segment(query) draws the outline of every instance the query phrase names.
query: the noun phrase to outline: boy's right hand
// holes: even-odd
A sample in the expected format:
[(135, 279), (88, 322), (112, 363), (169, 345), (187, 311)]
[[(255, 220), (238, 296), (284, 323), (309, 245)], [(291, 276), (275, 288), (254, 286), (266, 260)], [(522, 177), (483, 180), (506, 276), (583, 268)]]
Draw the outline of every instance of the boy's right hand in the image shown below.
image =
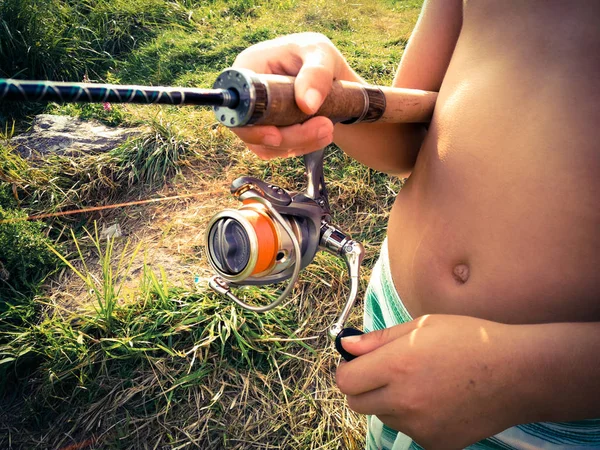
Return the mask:
[[(359, 81), (342, 55), (325, 35), (314, 33), (299, 33), (285, 36), (257, 44), (245, 50), (238, 55), (232, 67), (249, 69), (260, 74), (274, 74), (295, 76), (295, 96), (298, 107), (307, 114), (313, 114), (318, 110), (331, 88), (333, 80), (342, 80)], [(247, 145), (255, 153), (264, 160), (277, 157), (298, 156), (321, 149), (332, 142), (334, 125), (330, 119), (320, 116), (314, 117), (303, 123), (286, 127), (264, 126), (251, 126), (232, 129)]]

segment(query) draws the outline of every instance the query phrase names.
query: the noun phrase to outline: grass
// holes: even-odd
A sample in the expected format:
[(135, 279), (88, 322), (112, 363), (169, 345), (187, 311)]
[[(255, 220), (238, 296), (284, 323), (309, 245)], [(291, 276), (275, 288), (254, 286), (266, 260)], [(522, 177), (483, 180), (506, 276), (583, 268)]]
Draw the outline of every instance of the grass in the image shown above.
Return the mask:
[[(177, 194), (207, 193), (203, 196), (94, 214), (60, 217), (34, 223), (20, 222), (22, 228), (0, 224), (0, 334), (0, 448), (103, 448), (114, 449), (179, 448), (241, 449), (252, 448), (316, 449), (363, 448), (365, 419), (346, 408), (343, 397), (335, 388), (334, 373), (339, 357), (331, 348), (325, 331), (337, 316), (348, 289), (343, 262), (323, 252), (302, 272), (298, 285), (285, 305), (263, 315), (244, 311), (192, 282), (197, 275), (203, 281), (208, 273), (202, 238), (208, 219), (221, 208), (238, 206), (228, 195), (228, 184), (238, 176), (249, 174), (295, 190), (304, 188), (304, 169), (301, 159), (262, 161), (253, 156), (230, 132), (216, 123), (211, 112), (203, 109), (128, 105), (49, 105), (0, 106), (0, 219)], [(290, 32), (319, 31), (329, 36), (363, 77), (372, 83), (389, 84), (419, 11), (420, 1), (366, 0), (359, 3), (285, 0), (84, 0), (7, 0), (0, 3), (0, 76), (109, 82), (178, 85), (208, 87), (247, 45)], [(387, 215), (402, 181), (365, 168), (331, 145), (326, 154), (325, 171), (335, 223), (366, 245), (367, 255), (362, 280), (363, 290), (385, 232)], [(70, 115), (115, 126), (142, 126), (147, 130), (142, 136), (106, 153), (22, 159), (4, 139), (28, 129), (33, 114), (41, 112)], [(14, 280), (23, 257), (48, 257), (22, 273), (23, 284), (10, 289), (5, 272)], [(245, 289), (242, 294), (253, 300), (275, 295), (276, 288)], [(125, 232), (124, 238), (104, 238), (100, 230), (118, 222)], [(351, 316), (352, 324), (360, 325), (360, 303)], [(16, 253), (8, 261), (8, 247)]]
[(167, 179), (180, 172), (182, 160), (193, 151), (186, 140), (171, 123), (152, 118), (148, 122), (148, 130), (142, 136), (131, 140), (107, 153), (75, 155), (52, 155), (30, 161), (26, 160), (9, 146), (0, 144), (0, 180), (11, 185), (20, 203), (27, 206), (30, 213), (40, 213), (68, 207), (83, 207), (91, 203), (99, 205), (99, 197), (108, 202), (124, 193), (139, 190), (146, 191), (164, 183)]

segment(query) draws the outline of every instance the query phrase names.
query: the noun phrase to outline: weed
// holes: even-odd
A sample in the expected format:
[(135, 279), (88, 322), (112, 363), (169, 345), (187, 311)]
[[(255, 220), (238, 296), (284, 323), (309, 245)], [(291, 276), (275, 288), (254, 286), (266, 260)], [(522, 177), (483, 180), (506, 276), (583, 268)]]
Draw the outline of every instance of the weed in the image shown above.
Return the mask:
[(157, 119), (150, 122), (149, 132), (106, 153), (63, 156), (59, 155), (52, 155), (42, 160), (27, 161), (10, 147), (0, 145), (0, 181), (11, 184), (20, 202), (29, 207), (31, 211), (38, 212), (63, 208), (70, 206), (82, 207), (91, 203), (96, 205), (99, 198), (110, 199), (129, 191), (134, 185), (141, 189), (160, 185), (169, 177), (178, 172), (184, 156), (189, 154), (189, 144), (177, 130), (174, 124)]
[(0, 62), (0, 75), (6, 77), (38, 78), (43, 77), (52, 79), (60, 75), (80, 79), (87, 68), (106, 60), (106, 55), (102, 55), (92, 48), (88, 29), (84, 27), (70, 27), (72, 9), (59, 0), (5, 0), (0, 5)]
[(84, 103), (80, 104), (72, 103), (67, 104), (49, 104), (45, 111), (50, 114), (64, 115), (68, 116), (77, 117), (83, 120), (96, 120), (108, 126), (129, 125), (133, 124), (127, 120), (126, 115), (122, 106), (117, 104), (111, 104), (107, 108), (101, 103)]
[(59, 259), (76, 273), (86, 285), (90, 293), (94, 297), (97, 316), (100, 320), (100, 325), (105, 333), (112, 334), (115, 308), (117, 304), (122, 298), (120, 297), (122, 286), (119, 281), (123, 274), (128, 272), (140, 248), (140, 244), (136, 247), (132, 254), (128, 255), (129, 242), (125, 245), (115, 267), (113, 263), (114, 238), (107, 238), (104, 249), (98, 233), (96, 222), (93, 234), (86, 230), (86, 234), (92, 241), (98, 255), (101, 272), (98, 277), (94, 276), (86, 264), (86, 259), (82, 253), (77, 237), (72, 232), (72, 238), (84, 270), (79, 272), (55, 247), (48, 245), (48, 247)]
[(16, 208), (17, 206), (16, 200), (12, 191), (10, 184), (6, 183), (0, 181), (0, 207), (5, 209), (12, 208)]
[(263, 28), (254, 29), (245, 33), (242, 37), (243, 40), (249, 44), (253, 44), (261, 42), (270, 39), (274, 37), (273, 31), (267, 27)]
[(35, 291), (38, 283), (57, 267), (57, 259), (45, 248), (50, 241), (42, 232), (42, 224), (24, 221), (26, 214), (14, 209), (5, 209), (0, 205), (0, 222), (8, 221), (0, 224), (0, 312), (5, 308), (5, 302)]

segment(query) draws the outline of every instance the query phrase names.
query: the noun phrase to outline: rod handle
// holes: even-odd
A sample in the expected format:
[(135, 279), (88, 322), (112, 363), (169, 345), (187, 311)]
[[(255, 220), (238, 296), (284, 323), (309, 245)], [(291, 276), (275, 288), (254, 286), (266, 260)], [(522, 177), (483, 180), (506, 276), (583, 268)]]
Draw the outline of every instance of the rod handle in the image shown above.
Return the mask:
[(219, 75), (213, 87), (234, 90), (239, 94), (240, 100), (236, 108), (214, 107), (218, 120), (228, 127), (234, 127), (250, 125), (265, 125), (286, 126), (304, 122), (314, 116), (326, 116), (336, 123), (384, 122), (391, 123), (425, 123), (431, 120), (437, 96), (437, 92), (410, 89), (374, 86), (348, 81), (334, 81), (330, 92), (317, 112), (311, 116), (300, 110), (295, 101), (294, 87), (295, 77), (270, 74), (258, 74), (245, 69), (227, 69)]

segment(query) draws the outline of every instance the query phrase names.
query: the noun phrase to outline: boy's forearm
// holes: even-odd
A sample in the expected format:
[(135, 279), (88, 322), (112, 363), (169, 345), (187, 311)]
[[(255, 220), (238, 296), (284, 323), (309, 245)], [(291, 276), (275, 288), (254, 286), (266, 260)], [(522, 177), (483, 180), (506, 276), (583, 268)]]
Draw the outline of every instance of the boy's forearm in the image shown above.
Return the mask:
[(344, 152), (365, 165), (379, 171), (393, 175), (402, 176), (408, 176), (413, 168), (420, 148), (426, 133), (425, 125), (421, 124), (364, 124), (350, 125), (336, 124), (334, 131), (334, 141)]
[[(354, 125), (346, 125), (339, 123), (334, 127), (334, 143), (350, 156), (369, 167), (388, 174), (400, 176), (408, 176), (414, 166), (417, 155), (426, 133), (424, 124), (363, 123)], [(348, 65), (342, 78), (346, 80), (364, 84), (368, 84)]]
[[(461, 0), (426, 1), (416, 26), (409, 40), (393, 82), (391, 86), (434, 91), (439, 91), (454, 50), (462, 25), (463, 8)], [(334, 131), (334, 142), (346, 153), (371, 168), (390, 174), (401, 176), (408, 176), (413, 169), (418, 153), (426, 134), (425, 124), (380, 124), (374, 123), (353, 125), (336, 124)], [(366, 83), (348, 64), (341, 78), (350, 81)]]
[(563, 323), (532, 325), (522, 325), (530, 329), (523, 336), (531, 341), (525, 343), (526, 351), (519, 357), (523, 360), (522, 383), (517, 389), (521, 389), (523, 394), (523, 408), (529, 421), (572, 421), (600, 417), (600, 321), (589, 323)]

